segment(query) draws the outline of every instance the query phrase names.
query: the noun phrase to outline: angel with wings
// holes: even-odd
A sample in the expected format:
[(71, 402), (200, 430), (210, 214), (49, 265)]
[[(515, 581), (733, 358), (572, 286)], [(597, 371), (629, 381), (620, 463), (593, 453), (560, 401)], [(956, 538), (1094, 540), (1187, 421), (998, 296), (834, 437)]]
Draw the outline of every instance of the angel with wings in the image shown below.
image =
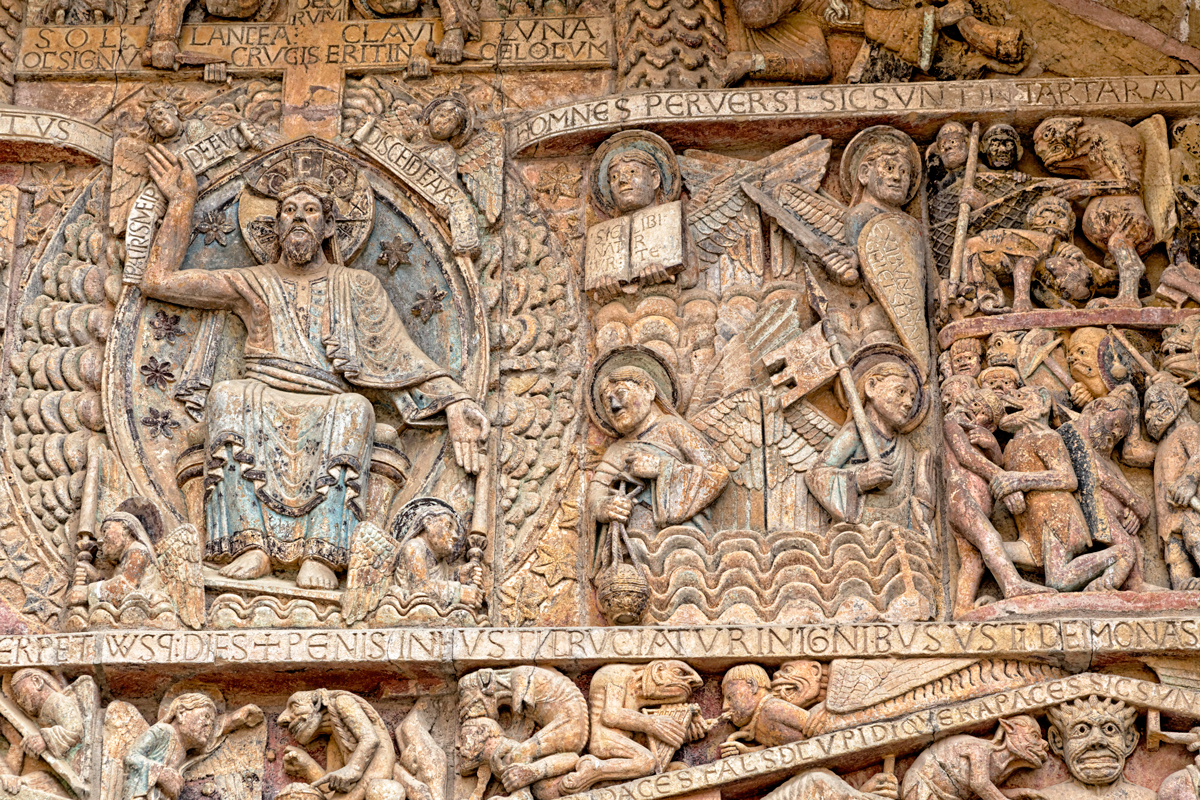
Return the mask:
[(193, 525), (182, 525), (159, 542), (157, 550), (142, 521), (133, 514), (116, 510), (100, 523), (97, 555), (103, 571), (81, 559), (77, 565), (74, 585), (66, 596), (66, 606), (87, 607), (89, 612), (101, 608), (109, 610), (119, 623), (126, 607), (143, 604), (152, 614), (161, 608), (173, 608), (183, 624), (198, 629), (204, 622), (203, 584), (200, 569), (201, 549), (199, 533)]
[(425, 125), (424, 141), (414, 142), (415, 147), (427, 160), (451, 178), (458, 178), (490, 227), (496, 223), (503, 207), (503, 148), (498, 128), (476, 124), (471, 102), (459, 92), (452, 92), (435, 98), (426, 105), (419, 119)]

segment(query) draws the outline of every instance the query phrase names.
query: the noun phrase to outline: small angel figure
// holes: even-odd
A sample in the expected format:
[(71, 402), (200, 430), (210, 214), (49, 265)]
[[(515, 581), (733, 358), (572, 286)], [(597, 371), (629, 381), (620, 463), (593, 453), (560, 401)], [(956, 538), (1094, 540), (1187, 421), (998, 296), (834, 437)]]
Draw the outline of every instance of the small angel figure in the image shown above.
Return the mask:
[(462, 558), (467, 546), (467, 532), (452, 507), (443, 501), (432, 498), (420, 498), (408, 504), (398, 518), (397, 527), (401, 534), (398, 556), (394, 573), (397, 590), (402, 594), (431, 596), (446, 607), (459, 603), (475, 608), (482, 606), (482, 565), (471, 562), (456, 571), (452, 564)]
[(155, 627), (175, 628), (181, 622), (196, 629), (202, 624), (204, 616), (203, 587), (200, 571), (200, 533), (190, 524), (181, 525), (155, 545), (141, 520), (130, 512), (118, 511), (110, 514), (100, 523), (97, 555), (100, 569), (81, 558), (77, 563), (73, 585), (66, 595), (65, 604), (74, 611), (68, 625), (82, 629), (101, 622), (123, 627), (122, 618), (128, 615), (129, 625), (143, 625), (148, 622), (141, 612), (148, 614)]

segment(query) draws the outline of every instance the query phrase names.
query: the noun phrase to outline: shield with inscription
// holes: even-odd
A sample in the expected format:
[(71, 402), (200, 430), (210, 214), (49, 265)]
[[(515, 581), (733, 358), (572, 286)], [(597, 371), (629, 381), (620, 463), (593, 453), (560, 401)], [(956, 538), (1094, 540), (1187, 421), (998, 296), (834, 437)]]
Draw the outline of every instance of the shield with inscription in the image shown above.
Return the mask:
[(861, 270), (871, 294), (883, 306), (903, 345), (914, 354), (924, 374), (929, 374), (929, 336), (925, 316), (925, 261), (918, 225), (910, 216), (894, 213), (884, 213), (866, 223), (858, 241), (858, 252)]

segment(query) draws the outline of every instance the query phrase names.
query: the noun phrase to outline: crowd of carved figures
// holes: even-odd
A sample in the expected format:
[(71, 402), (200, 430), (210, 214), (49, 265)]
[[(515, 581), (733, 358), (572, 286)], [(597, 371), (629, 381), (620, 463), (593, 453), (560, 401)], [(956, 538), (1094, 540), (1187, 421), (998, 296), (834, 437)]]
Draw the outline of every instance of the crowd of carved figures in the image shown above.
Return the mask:
[[(341, 149), (315, 140), (273, 146), (271, 95), (258, 85), (184, 116), (174, 100), (144, 103), (146, 134), (118, 139), (111, 175), (95, 173), (59, 215), (57, 247), (38, 251), (16, 313), (8, 401), (13, 459), (50, 549), (67, 562), (61, 594), (61, 628), (465, 624), (496, 620), (489, 596), (520, 608), (533, 563), (548, 587), (581, 577), (608, 624), (979, 619), (1092, 608), (1096, 593), (1122, 593), (1139, 610), (1183, 609), (1200, 586), (1200, 429), (1194, 417), (1200, 279), (1196, 188), (1200, 122), (1152, 116), (1135, 125), (1100, 118), (1046, 117), (1024, 137), (1011, 125), (945, 122), (923, 147), (894, 126), (870, 125), (842, 144), (813, 134), (754, 161), (673, 146), (649, 130), (620, 131), (602, 142), (580, 172), (587, 195), (542, 172), (535, 188), (505, 171), (498, 130), (463, 93), (388, 97), (403, 126), (365, 115), (348, 140), (363, 154), (400, 151), (423, 172), (366, 168)], [(560, 241), (540, 215), (517, 220), (520, 237), (503, 231), (504, 198), (552, 194), (581, 203), (586, 234)], [(501, 399), (485, 391), (497, 353), (507, 389)], [(574, 335), (581, 313), (590, 320), (590, 353)]]
[[(1119, 0), (0, 0), (0, 800), (558, 800), (1192, 800), (1200, 798), (1200, 119), (1200, 80), (1187, 17), (1136, 27)], [(1081, 17), (1080, 38), (1126, 44), (1081, 56), (1031, 21)], [(1076, 82), (1117, 62), (1128, 77)]]
[[(752, 662), (732, 665), (719, 680), (720, 712), (710, 693), (697, 703), (705, 679), (681, 660), (606, 665), (593, 672), (585, 687), (553, 668), (530, 666), (483, 669), (463, 675), (453, 691), (381, 708), (354, 692), (327, 688), (296, 691), (273, 713), (251, 703), (235, 709), (216, 685), (186, 680), (170, 685), (147, 721), (139, 707), (117, 699), (102, 707), (98, 685), (87, 675), (69, 682), (44, 670), (27, 668), (5, 676), (0, 728), (7, 750), (0, 765), (2, 791), (32, 800), (175, 798), (197, 783), (205, 796), (261, 798), (264, 772), (276, 760), (285, 778), (276, 795), (292, 798), (424, 798), (499, 796), (548, 800), (639, 778), (665, 775), (823, 737), (864, 723), (904, 718), (948, 702), (970, 699), (958, 677), (992, 678), (992, 695), (1062, 678), (1066, 672), (1028, 663), (948, 659), (849, 661), (789, 661), (769, 670)], [(1101, 795), (1139, 800), (1187, 800), (1198, 796), (1200, 728), (1165, 730), (1157, 707), (1145, 708), (1060, 682), (1068, 698), (1015, 714), (998, 713), (935, 742), (902, 741), (886, 760), (861, 758), (851, 780), (822, 767), (799, 771), (765, 796), (782, 799), (897, 800), (1012, 798), (1063, 800)], [(1179, 770), (1162, 773), (1159, 791), (1143, 787), (1144, 773), (1126, 774), (1132, 756), (1165, 747)], [(457, 724), (453, 746), (445, 747), (438, 740), (448, 718)]]

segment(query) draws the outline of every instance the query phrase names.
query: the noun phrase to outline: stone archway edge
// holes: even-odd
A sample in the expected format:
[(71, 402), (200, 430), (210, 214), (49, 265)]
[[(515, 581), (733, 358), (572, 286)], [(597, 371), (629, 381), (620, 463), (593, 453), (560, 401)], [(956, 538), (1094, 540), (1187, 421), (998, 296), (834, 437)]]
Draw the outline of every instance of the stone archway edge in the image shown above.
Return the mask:
[(59, 113), (0, 104), (0, 142), (42, 144), (83, 154), (105, 164), (111, 163), (113, 139), (111, 135), (92, 124)]
[(1094, 115), (1134, 121), (1156, 113), (1191, 112), (1200, 100), (1200, 75), (1164, 75), (1129, 77), (1016, 79), (886, 84), (822, 85), (704, 90), (667, 90), (633, 93), (574, 103), (531, 113), (509, 125), (507, 150), (515, 156), (551, 155), (596, 142), (614, 132), (634, 127), (673, 132), (680, 126), (697, 126), (710, 138), (717, 128), (755, 123), (779, 123), (779, 137), (796, 139), (818, 120), (825, 126), (845, 124), (848, 132), (866, 124), (890, 123), (911, 133), (931, 136), (942, 122), (951, 117), (1009, 122), (1028, 129), (1044, 118), (1059, 115)]

